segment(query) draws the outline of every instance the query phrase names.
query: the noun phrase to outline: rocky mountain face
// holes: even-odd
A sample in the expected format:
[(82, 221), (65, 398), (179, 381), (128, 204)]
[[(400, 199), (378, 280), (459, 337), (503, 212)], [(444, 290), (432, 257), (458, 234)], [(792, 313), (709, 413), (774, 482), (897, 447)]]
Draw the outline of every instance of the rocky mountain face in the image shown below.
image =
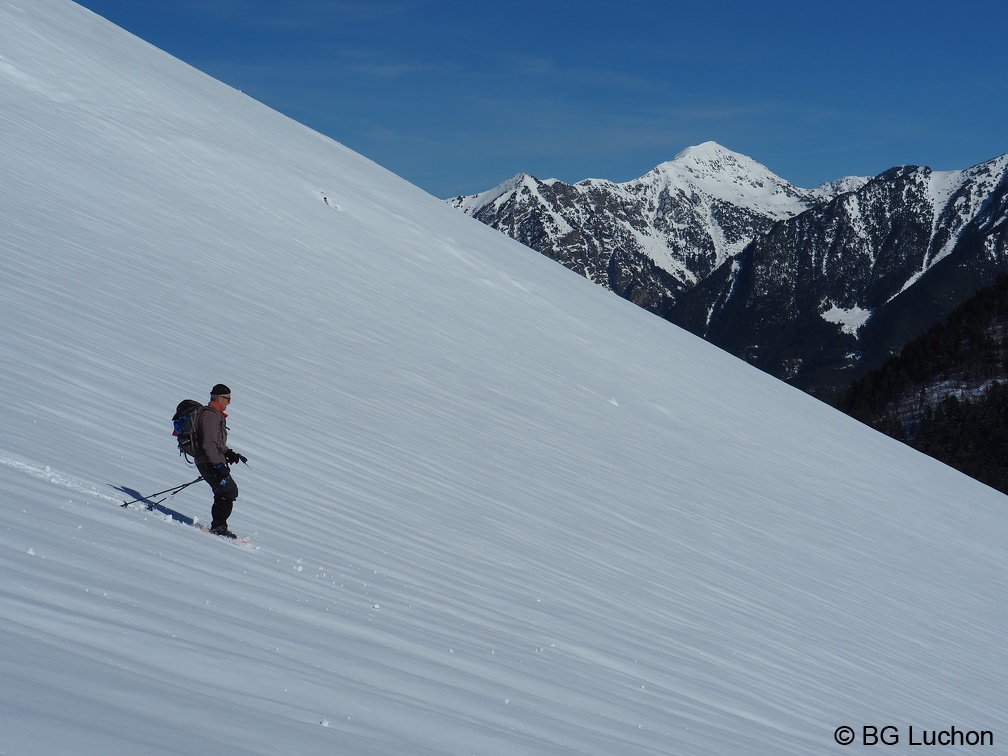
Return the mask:
[(872, 179), (857, 191), (842, 194), (771, 228), (680, 299), (667, 315), (672, 320), (759, 367), (825, 400), (834, 400), (853, 381), (901, 349), (1008, 268), (1008, 154), (965, 171), (937, 173), (922, 167), (897, 167)]
[(755, 161), (711, 142), (689, 149), (637, 180), (619, 184), (593, 178), (573, 184), (521, 174), (487, 192), (450, 201), (454, 206), (631, 301), (660, 314), (667, 312), (680, 296), (715, 271), (722, 262), (736, 255), (755, 237), (765, 233), (777, 222), (814, 206), (837, 190), (833, 186), (814, 191), (797, 189)]
[(937, 322), (1008, 267), (1008, 154), (964, 171), (936, 172), (924, 167), (900, 166), (870, 179), (848, 178), (809, 191), (794, 187), (754, 161), (711, 142), (688, 150), (638, 180), (622, 184), (592, 179), (572, 185), (521, 175), (484, 194), (453, 199), (451, 204), (598, 283), (818, 397), (833, 402), (848, 385)]

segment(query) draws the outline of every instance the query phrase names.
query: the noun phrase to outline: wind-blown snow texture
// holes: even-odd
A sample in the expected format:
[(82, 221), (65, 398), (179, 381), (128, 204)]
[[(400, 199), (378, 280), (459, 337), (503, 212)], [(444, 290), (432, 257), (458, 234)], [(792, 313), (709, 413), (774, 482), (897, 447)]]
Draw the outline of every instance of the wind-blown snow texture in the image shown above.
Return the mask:
[[(574, 275), (334, 143), (170, 58), (65, 0), (0, 5), (0, 396), (4, 402), (0, 433), (0, 607), (0, 750), (6, 753), (313, 754), (805, 754), (827, 750), (839, 725), (985, 728), (1006, 738), (1005, 498), (834, 411)], [(167, 421), (180, 398), (202, 398), (218, 380), (232, 386), (231, 440), (251, 464), (236, 471), (242, 494), (230, 523), (252, 546), (238, 549), (165, 516), (117, 507), (123, 497), (192, 479), (174, 452)], [(200, 483), (166, 503), (174, 511), (206, 521), (209, 491)]]

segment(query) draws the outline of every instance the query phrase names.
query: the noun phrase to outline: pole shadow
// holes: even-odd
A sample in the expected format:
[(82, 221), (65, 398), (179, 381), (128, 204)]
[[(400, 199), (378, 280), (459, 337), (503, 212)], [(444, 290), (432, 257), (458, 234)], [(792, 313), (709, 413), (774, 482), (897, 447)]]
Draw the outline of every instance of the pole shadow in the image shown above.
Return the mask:
[(144, 504), (149, 511), (156, 511), (171, 518), (174, 521), (191, 526), (197, 525), (195, 519), (165, 506), (160, 501), (152, 501), (150, 497), (143, 495), (137, 491), (128, 487), (111, 485), (112, 488), (125, 494), (135, 500), (135, 504)]

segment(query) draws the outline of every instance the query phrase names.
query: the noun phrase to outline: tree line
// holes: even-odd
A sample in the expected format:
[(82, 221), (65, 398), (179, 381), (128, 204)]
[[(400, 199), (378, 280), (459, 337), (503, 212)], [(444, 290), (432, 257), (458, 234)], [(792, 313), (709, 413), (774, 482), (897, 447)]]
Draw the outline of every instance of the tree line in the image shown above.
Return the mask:
[(992, 286), (982, 290), (951, 313), (948, 319), (905, 346), (899, 355), (852, 385), (837, 407), (859, 420), (1003, 492), (1008, 494), (1008, 275), (1002, 274)]

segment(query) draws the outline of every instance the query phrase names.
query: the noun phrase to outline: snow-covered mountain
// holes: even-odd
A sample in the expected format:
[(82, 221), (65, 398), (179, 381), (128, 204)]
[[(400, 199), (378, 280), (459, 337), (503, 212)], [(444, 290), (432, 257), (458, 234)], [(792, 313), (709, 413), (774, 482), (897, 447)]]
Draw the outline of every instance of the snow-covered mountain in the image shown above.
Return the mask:
[(794, 187), (752, 159), (710, 142), (687, 150), (640, 179), (622, 185), (593, 179), (572, 185), (520, 176), (489, 192), (449, 201), (452, 205), (653, 312), (692, 331), (757, 366), (820, 397), (831, 399), (981, 288), (992, 284), (997, 273), (1008, 268), (1004, 239), (1008, 154), (966, 170), (942, 172), (911, 166), (898, 167), (872, 178), (846, 177), (808, 191)]
[(1008, 154), (966, 170), (945, 172), (910, 166), (888, 170), (856, 191), (839, 196), (778, 225), (754, 240), (745, 250), (680, 299), (669, 318), (781, 378), (825, 398), (834, 398), (854, 380), (896, 352), (1008, 269)]
[[(953, 728), (999, 739), (1007, 732), (1004, 553), (1008, 518), (1003, 496), (877, 433), (570, 273), (344, 148), (184, 65), (66, 0), (0, 4), (0, 558), (0, 749), (7, 753), (142, 754), (805, 754), (826, 751), (868, 726), (896, 728), (902, 743)], [(120, 509), (121, 499), (193, 479), (174, 450), (168, 419), (180, 398), (202, 398), (218, 380), (232, 386), (231, 442), (251, 463), (235, 472), (242, 494), (229, 524), (252, 542), (237, 548), (178, 521), (208, 516), (208, 491), (201, 482), (150, 512)]]
[(590, 179), (571, 185), (552, 179), (543, 181), (522, 173), (488, 192), (450, 200), (451, 205), (649, 310), (661, 313), (727, 259), (737, 254), (756, 236), (767, 231), (776, 221), (793, 216), (832, 195), (833, 186), (824, 186), (812, 191), (797, 189), (754, 160), (711, 142), (687, 149), (639, 179), (624, 183)]

